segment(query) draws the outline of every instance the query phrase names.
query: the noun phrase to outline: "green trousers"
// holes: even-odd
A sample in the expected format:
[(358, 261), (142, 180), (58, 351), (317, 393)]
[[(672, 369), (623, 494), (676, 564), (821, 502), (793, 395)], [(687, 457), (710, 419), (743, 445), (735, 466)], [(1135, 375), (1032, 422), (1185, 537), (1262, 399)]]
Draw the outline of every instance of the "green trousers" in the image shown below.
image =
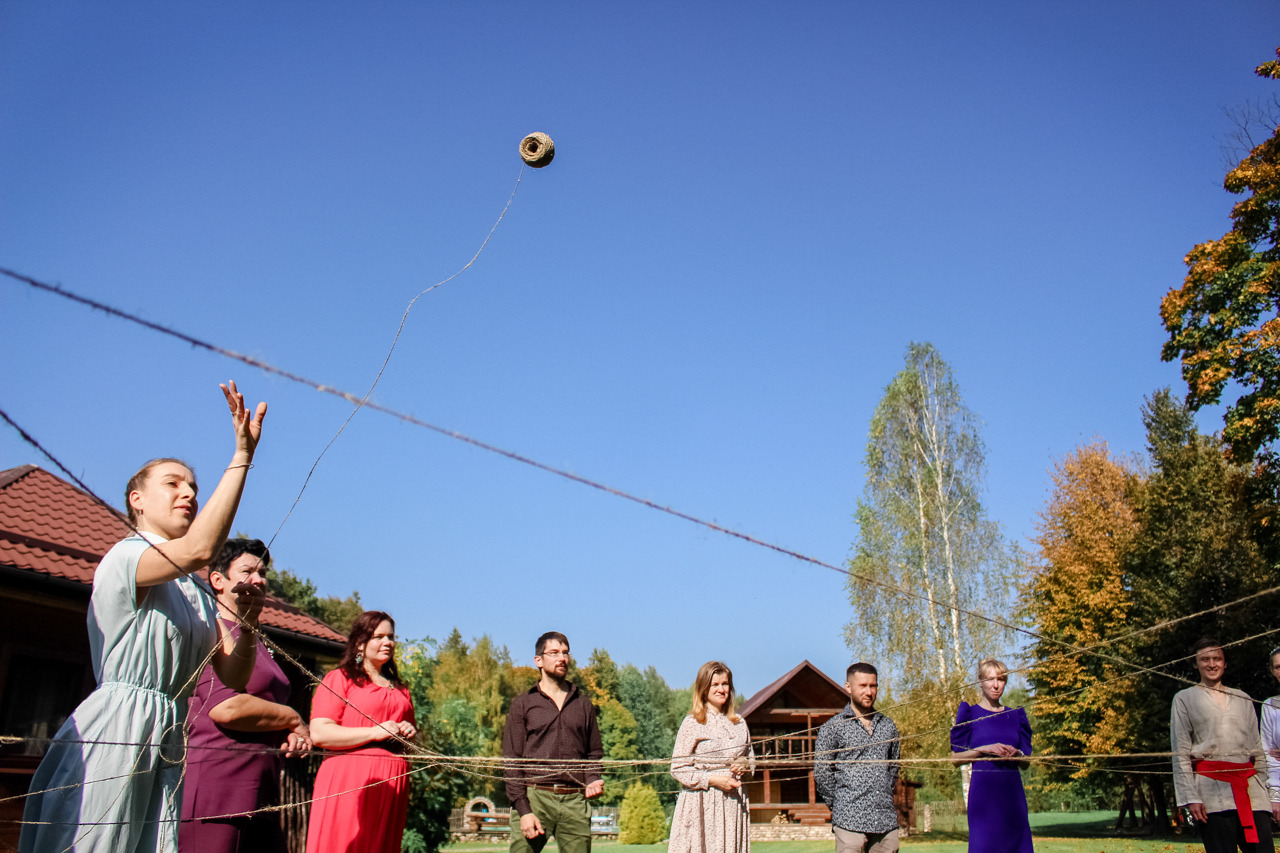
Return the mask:
[(591, 847), (590, 809), (582, 792), (559, 794), (531, 787), (527, 791), (532, 813), (537, 816), (545, 833), (532, 839), (526, 839), (520, 831), (518, 815), (512, 814), (510, 853), (540, 853), (552, 835), (556, 837), (561, 853), (590, 853)]

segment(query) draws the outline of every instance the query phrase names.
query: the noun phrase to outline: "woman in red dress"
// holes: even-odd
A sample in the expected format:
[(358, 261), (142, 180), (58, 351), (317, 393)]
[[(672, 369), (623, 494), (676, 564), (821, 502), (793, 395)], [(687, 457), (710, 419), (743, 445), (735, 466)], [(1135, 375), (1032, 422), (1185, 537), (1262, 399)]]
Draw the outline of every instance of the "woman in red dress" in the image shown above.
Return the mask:
[(394, 621), (385, 612), (364, 612), (354, 623), (341, 663), (325, 676), (312, 701), (311, 739), (317, 748), (342, 751), (323, 760), (316, 779), (306, 845), (307, 853), (400, 853), (409, 793), (409, 764), (403, 756), (405, 741), (416, 738), (415, 714), (408, 690), (400, 681), (394, 657), (395, 644)]

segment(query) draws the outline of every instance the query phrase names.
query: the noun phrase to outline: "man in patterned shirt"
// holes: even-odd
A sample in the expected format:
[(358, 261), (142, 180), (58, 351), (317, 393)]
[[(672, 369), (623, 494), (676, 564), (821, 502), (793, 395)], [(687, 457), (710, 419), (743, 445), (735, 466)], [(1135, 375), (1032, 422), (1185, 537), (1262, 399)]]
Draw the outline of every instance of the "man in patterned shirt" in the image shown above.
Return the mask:
[(893, 853), (899, 849), (898, 825), (894, 797), (900, 751), (899, 733), (894, 723), (874, 708), (878, 690), (877, 669), (870, 664), (860, 662), (848, 667), (845, 686), (850, 698), (849, 706), (820, 727), (816, 742), (815, 779), (818, 792), (831, 809), (837, 853)]
[(590, 809), (587, 800), (600, 796), (603, 791), (602, 768), (598, 763), (604, 756), (596, 709), (587, 696), (566, 679), (569, 663), (569, 642), (562, 632), (546, 632), (536, 641), (534, 661), (540, 672), (540, 679), (530, 690), (515, 697), (509, 710), (503, 736), (503, 754), (505, 758), (535, 759), (539, 762), (510, 762), (505, 771), (508, 798), (519, 817), (519, 825), (511, 827), (510, 853), (539, 853), (553, 834), (562, 853), (591, 853)]

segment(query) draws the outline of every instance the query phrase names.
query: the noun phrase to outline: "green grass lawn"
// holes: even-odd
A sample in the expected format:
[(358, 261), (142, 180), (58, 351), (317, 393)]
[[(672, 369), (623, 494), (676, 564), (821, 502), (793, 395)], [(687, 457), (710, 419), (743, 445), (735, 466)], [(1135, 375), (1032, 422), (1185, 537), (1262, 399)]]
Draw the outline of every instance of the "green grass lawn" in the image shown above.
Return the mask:
[[(1114, 831), (1115, 811), (1072, 813), (1049, 812), (1030, 815), (1036, 853), (1200, 853), (1203, 849), (1194, 836), (1165, 838), (1129, 837)], [(913, 836), (903, 841), (903, 850), (916, 850), (920, 853), (967, 853), (966, 827), (961, 826), (955, 831), (941, 831)], [(773, 841), (752, 843), (753, 853), (834, 853), (834, 841)], [(643, 845), (622, 845), (615, 841), (595, 841), (593, 848), (612, 853), (664, 853), (667, 844)], [(505, 853), (506, 844), (470, 843), (450, 845), (442, 848), (442, 853)], [(559, 853), (553, 840), (545, 849), (549, 853)]]
[[(1184, 840), (1097, 838), (1056, 838), (1037, 835), (1034, 846), (1037, 853), (1202, 853), (1203, 847), (1197, 843), (1188, 843)], [(904, 840), (902, 849), (922, 853), (966, 853), (968, 846), (964, 839), (934, 838), (933, 834), (924, 834)], [(825, 841), (772, 841), (752, 843), (752, 853), (834, 853), (834, 843)], [(611, 853), (666, 853), (666, 843), (651, 845), (622, 845), (616, 842), (600, 841), (593, 844), (593, 848)], [(460, 844), (443, 847), (444, 853), (473, 853), (505, 851), (506, 845)], [(558, 850), (553, 840), (544, 850), (549, 852)]]

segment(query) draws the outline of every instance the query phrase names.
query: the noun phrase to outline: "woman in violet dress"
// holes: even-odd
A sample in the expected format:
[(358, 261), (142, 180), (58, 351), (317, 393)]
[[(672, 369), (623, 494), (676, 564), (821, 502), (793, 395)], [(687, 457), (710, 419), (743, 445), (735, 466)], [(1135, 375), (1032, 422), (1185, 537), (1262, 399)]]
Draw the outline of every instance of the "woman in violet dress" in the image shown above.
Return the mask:
[(1007, 667), (996, 659), (987, 659), (978, 664), (978, 675), (982, 699), (975, 706), (961, 701), (951, 736), (953, 759), (958, 763), (991, 758), (1015, 760), (981, 760), (975, 762), (968, 802), (969, 850), (975, 853), (1032, 853), (1033, 847), (1028, 817), (1028, 809), (1019, 769), (1025, 762), (1016, 760), (1031, 755), (1031, 732), (1025, 709), (1004, 707), (1000, 703), (1007, 681)]
[(406, 819), (410, 768), (403, 754), (406, 741), (416, 739), (415, 713), (408, 690), (400, 681), (394, 656), (395, 648), (394, 620), (382, 611), (366, 611), (355, 621), (340, 665), (325, 675), (314, 696), (310, 730), (314, 746), (342, 753), (324, 758), (316, 778), (306, 844), (306, 853), (400, 853)]
[(735, 697), (731, 671), (722, 662), (712, 661), (701, 666), (695, 681), (692, 711), (683, 721), (677, 734), (670, 773), (682, 786), (672, 819), (668, 853), (749, 853), (749, 825), (748, 800), (740, 778), (752, 768), (753, 756), (748, 728), (745, 721), (734, 712)]
[[(95, 569), (87, 622), (96, 687), (63, 724), (34, 775), (27, 798), (18, 849), (24, 853), (73, 850), (82, 853), (174, 853), (177, 849), (186, 703), (207, 660), (223, 682), (237, 690), (243, 689), (253, 672), (257, 637), (251, 629), (234, 636), (217, 618), (212, 598), (189, 577), (207, 566), (223, 546), (232, 525), (259, 439), (267, 407), (263, 402), (252, 415), (233, 381), (221, 387), (233, 419), (235, 453), (199, 515), (195, 475), (184, 462), (171, 458), (152, 459), (129, 480), (125, 492), (128, 521), (134, 532), (109, 550)], [(262, 590), (244, 582), (231, 589), (235, 617), (255, 627), (264, 599)]]

